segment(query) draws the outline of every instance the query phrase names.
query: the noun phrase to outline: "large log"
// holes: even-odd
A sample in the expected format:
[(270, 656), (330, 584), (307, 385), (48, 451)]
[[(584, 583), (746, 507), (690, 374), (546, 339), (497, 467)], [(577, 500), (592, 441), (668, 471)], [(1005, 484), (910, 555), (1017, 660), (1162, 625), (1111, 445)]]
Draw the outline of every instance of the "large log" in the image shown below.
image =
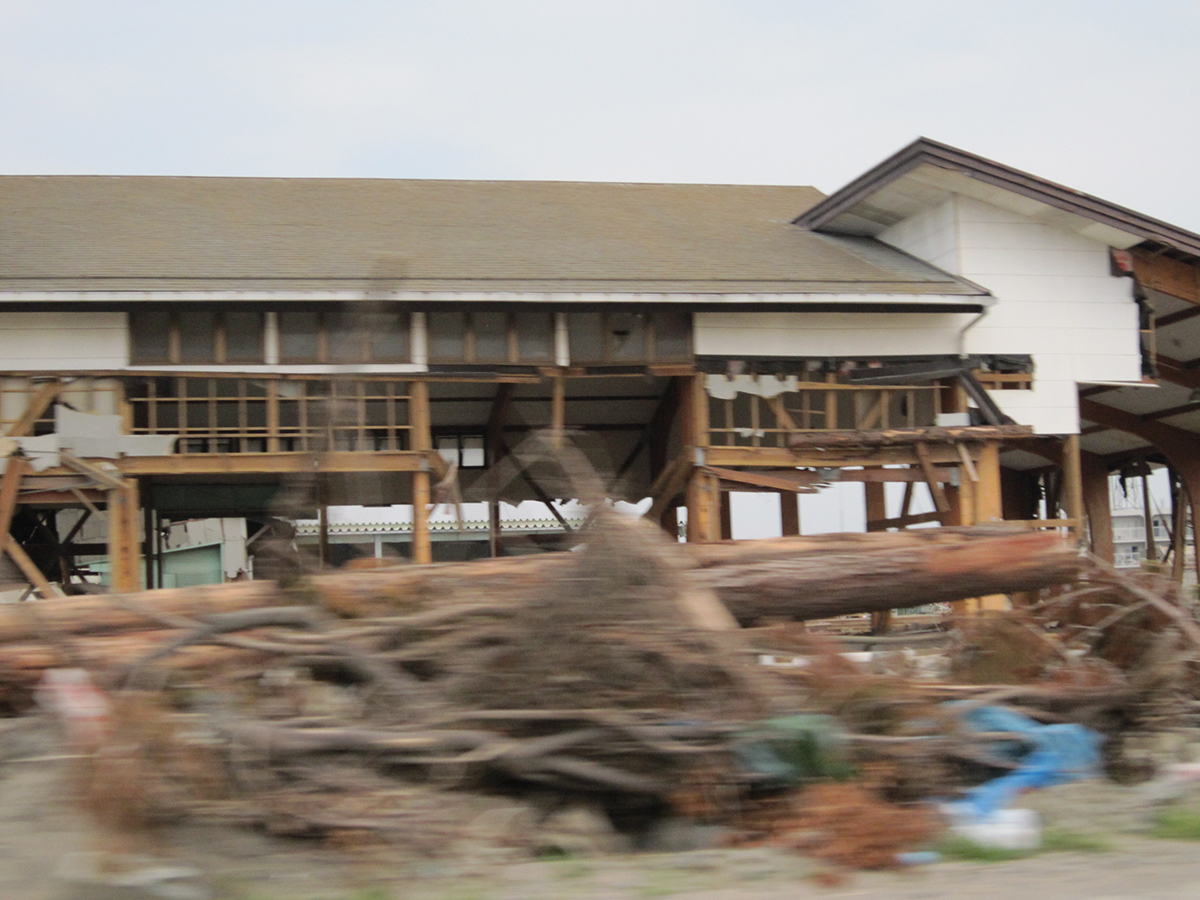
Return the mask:
[[(770, 617), (809, 619), (958, 600), (973, 596), (1029, 590), (1076, 579), (1082, 562), (1068, 543), (1050, 532), (1020, 532), (987, 526), (978, 528), (923, 529), (903, 532), (796, 537), (679, 546), (684, 564), (691, 566), (696, 588), (711, 589), (741, 622)], [(271, 582), (240, 582), (213, 586), (150, 591), (125, 597), (96, 595), (0, 606), (0, 645), (45, 641), (50, 634), (87, 635), (116, 634), (173, 624), (162, 617), (194, 619), (262, 606), (294, 605), (306, 599), (347, 618), (421, 612), (483, 604), (506, 606), (531, 598), (545, 584), (569, 573), (573, 553), (554, 553), (526, 557), (333, 573), (314, 578), (301, 592), (281, 590)]]
[[(976, 596), (1032, 590), (1076, 580), (1084, 563), (1068, 542), (1051, 533), (966, 529), (924, 529), (905, 532), (831, 536), (824, 542), (810, 538), (740, 542), (699, 548), (695, 553), (699, 567), (696, 574), (742, 623), (765, 618), (812, 619), (954, 601)], [(810, 545), (802, 550), (788, 541), (808, 541)]]

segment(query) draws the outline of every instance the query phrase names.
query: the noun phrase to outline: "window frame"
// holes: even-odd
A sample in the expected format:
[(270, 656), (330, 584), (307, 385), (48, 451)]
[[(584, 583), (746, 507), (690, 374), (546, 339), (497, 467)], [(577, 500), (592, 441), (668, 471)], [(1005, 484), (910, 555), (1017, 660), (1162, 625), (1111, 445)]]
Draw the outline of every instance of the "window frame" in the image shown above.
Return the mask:
[[(142, 357), (137, 352), (135, 317), (139, 311), (131, 309), (128, 314), (129, 365), (170, 365), (175, 366), (198, 365), (261, 365), (265, 363), (267, 354), (267, 339), (266, 312), (243, 309), (230, 310), (208, 307), (175, 307), (165, 310), (168, 314), (167, 358)], [(240, 360), (228, 361), (227, 345), (226, 314), (231, 313), (244, 314), (249, 312), (259, 316), (260, 338), (259, 354), (254, 361)], [(183, 312), (205, 312), (213, 314), (213, 350), (212, 359), (203, 361), (183, 361), (183, 341), (180, 320)], [(145, 310), (145, 312), (164, 312), (163, 308)]]

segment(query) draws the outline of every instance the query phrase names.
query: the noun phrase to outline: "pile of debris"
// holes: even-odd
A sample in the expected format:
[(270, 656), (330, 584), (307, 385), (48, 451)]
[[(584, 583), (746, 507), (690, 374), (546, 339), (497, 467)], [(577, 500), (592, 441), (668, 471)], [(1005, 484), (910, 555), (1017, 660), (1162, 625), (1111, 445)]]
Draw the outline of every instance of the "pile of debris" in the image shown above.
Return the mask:
[[(83, 800), (110, 832), (130, 835), (184, 818), (247, 825), (338, 842), (389, 839), (429, 854), (451, 852), (488, 821), (488, 840), (532, 852), (562, 846), (563, 819), (584, 809), (612, 824), (615, 846), (635, 846), (667, 818), (716, 827), (727, 843), (781, 843), (846, 866), (887, 866), (938, 829), (937, 818), (920, 802), (951, 796), (1002, 773), (1019, 771), (1038, 737), (980, 724), (978, 712), (999, 707), (1037, 723), (1079, 723), (1107, 737), (1110, 770), (1130, 765), (1120, 751), (1129, 729), (1191, 726), (1200, 705), (1195, 602), (1169, 583), (1127, 577), (1083, 560), (1054, 536), (984, 527), (689, 546), (599, 506), (576, 552), (436, 566), (406, 566), (319, 576), (285, 587), (258, 581), (182, 590), (57, 599), (0, 608), (0, 701), (13, 714), (29, 708), (35, 695), (60, 714), (86, 760), (80, 779)], [(877, 649), (848, 653), (846, 640), (805, 630), (803, 620), (1015, 591), (1038, 592), (1026, 607), (1007, 615), (958, 621), (916, 633), (859, 636)], [(917, 663), (930, 646), (949, 662), (939, 678)], [(768, 651), (793, 653), (796, 665), (762, 667), (758, 658)]]

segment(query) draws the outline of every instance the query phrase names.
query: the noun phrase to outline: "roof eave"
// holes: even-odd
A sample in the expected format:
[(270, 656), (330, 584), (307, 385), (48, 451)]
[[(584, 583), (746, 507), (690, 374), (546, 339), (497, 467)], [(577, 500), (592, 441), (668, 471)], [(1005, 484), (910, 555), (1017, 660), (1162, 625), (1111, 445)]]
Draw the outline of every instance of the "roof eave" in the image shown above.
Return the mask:
[(794, 224), (820, 232), (834, 219), (853, 210), (862, 201), (884, 186), (922, 165), (930, 165), (955, 172), (1066, 212), (1075, 214), (1168, 249), (1200, 259), (1200, 235), (1107, 201), (922, 136), (915, 141), (817, 204), (795, 219)]

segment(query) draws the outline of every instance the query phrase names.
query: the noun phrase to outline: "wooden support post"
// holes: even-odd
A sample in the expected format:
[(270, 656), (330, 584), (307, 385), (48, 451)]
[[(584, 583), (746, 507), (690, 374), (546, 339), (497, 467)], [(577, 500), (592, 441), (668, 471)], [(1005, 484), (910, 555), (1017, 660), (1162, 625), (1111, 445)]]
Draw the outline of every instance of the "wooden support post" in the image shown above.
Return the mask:
[[(975, 467), (977, 478), (975, 485), (975, 508), (974, 523), (978, 524), (1003, 520), (1003, 507), (1001, 481), (1000, 448), (996, 442), (986, 442), (981, 447), (978, 461)], [(967, 465), (960, 470), (965, 480), (970, 480)], [(966, 460), (971, 460), (967, 455)]]
[[(413, 527), (412, 540), (412, 562), (423, 564), (432, 563), (432, 549), (429, 531), (430, 475), (428, 470), (414, 472), (412, 476)], [(432, 447), (432, 441), (427, 382), (417, 381), (412, 383), (410, 395), (410, 420), (412, 427), (412, 445), (414, 450), (429, 451)]]
[(727, 491), (719, 491), (719, 495), (720, 513), (719, 518), (720, 540), (732, 540), (732, 522), (731, 499), (731, 492)]
[(1084, 516), (1082, 480), (1079, 434), (1071, 434), (1063, 438), (1063, 504), (1067, 513), (1067, 518), (1075, 522), (1071, 527), (1077, 541), (1081, 536), (1081, 525)]
[[(866, 531), (886, 530), (886, 526), (879, 524), (887, 520), (886, 499), (886, 484), (882, 482), (869, 482), (864, 482), (864, 491), (866, 522)], [(870, 622), (872, 634), (885, 634), (890, 630), (892, 615), (892, 610), (872, 611)]]
[[(687, 485), (686, 499), (688, 512), (687, 541), (714, 541), (719, 539), (719, 518), (720, 486), (718, 477), (707, 473), (701, 468), (697, 467), (692, 469)], [(708, 397), (703, 373), (692, 376), (683, 389), (683, 418), (684, 454), (690, 454), (694, 463), (697, 455), (707, 449), (709, 437)]]
[(110, 570), (110, 587), (115, 592), (134, 592), (141, 588), (138, 485), (136, 479), (126, 479), (123, 486), (108, 491), (108, 551)]
[(143, 527), (142, 550), (144, 558), (144, 584), (147, 591), (159, 586), (155, 583), (156, 560), (156, 550), (154, 528), (154, 509), (148, 504), (143, 507)]
[(1159, 557), (1154, 536), (1154, 521), (1153, 506), (1149, 483), (1150, 469), (1148, 464), (1142, 459), (1141, 464), (1141, 473), (1143, 508), (1143, 518), (1146, 548), (1146, 559), (1153, 562), (1157, 562)]
[(794, 492), (783, 491), (779, 492), (781, 508), (781, 530), (782, 536), (798, 536), (800, 532), (799, 497)]
[(693, 470), (687, 489), (687, 502), (688, 514), (687, 537), (688, 542), (703, 542), (720, 540), (720, 486), (718, 477), (708, 474), (702, 469), (698, 468)]
[(1172, 568), (1171, 577), (1177, 583), (1182, 583), (1185, 567), (1186, 541), (1186, 525), (1189, 512), (1189, 504), (1187, 494), (1182, 483), (1173, 469), (1170, 472), (1170, 480), (1172, 507)]
[(1109, 487), (1109, 472), (1103, 458), (1095, 454), (1084, 452), (1081, 456), (1081, 475), (1083, 498), (1087, 518), (1089, 539), (1092, 553), (1109, 564), (1113, 564), (1115, 560), (1115, 546), (1111, 511), (1112, 505)]
[(935, 508), (939, 513), (948, 513), (951, 507), (946, 494), (936, 476), (928, 447), (924, 442), (916, 442), (915, 449), (920, 466), (926, 480)]
[(330, 552), (328, 510), (323, 479), (318, 488), (319, 498), (317, 511), (318, 515), (318, 558), (321, 569), (330, 568)]
[(429, 472), (415, 472), (412, 476), (412, 487), (414, 515), (413, 520), (412, 551), (413, 562), (423, 564), (432, 563), (432, 550), (429, 529), (430, 478)]
[(280, 424), (279, 409), (280, 400), (279, 393), (279, 382), (275, 380), (268, 380), (266, 385), (267, 447), (268, 452), (280, 452), (281, 448), (279, 433)]
[(557, 451), (562, 448), (565, 425), (565, 379), (560, 375), (556, 375), (552, 380), (551, 436), (552, 448)]

